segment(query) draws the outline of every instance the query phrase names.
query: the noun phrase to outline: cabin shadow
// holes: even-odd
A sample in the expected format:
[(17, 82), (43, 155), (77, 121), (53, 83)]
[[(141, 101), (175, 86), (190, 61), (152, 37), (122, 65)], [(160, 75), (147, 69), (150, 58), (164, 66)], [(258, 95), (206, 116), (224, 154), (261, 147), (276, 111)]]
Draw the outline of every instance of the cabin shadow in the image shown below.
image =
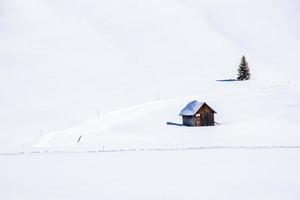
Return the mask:
[(178, 123), (170, 122), (165, 123), (168, 125), (177, 126), (184, 126), (186, 125)]

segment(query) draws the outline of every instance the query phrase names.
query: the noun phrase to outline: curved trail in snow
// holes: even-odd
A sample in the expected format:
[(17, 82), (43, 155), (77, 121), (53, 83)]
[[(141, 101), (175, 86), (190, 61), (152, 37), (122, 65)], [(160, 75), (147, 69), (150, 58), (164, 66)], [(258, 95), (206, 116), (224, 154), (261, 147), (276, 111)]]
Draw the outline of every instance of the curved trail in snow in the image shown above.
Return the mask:
[(25, 155), (42, 154), (46, 155), (47, 154), (73, 154), (94, 153), (105, 153), (126, 152), (137, 152), (166, 151), (189, 151), (210, 150), (228, 150), (232, 149), (241, 150), (262, 150), (283, 149), (300, 149), (300, 145), (255, 145), (251, 146), (243, 145), (232, 146), (228, 145), (229, 146), (223, 145), (225, 146), (219, 145), (221, 146), (209, 146), (189, 147), (185, 147), (163, 148), (140, 148), (116, 149), (100, 150), (72, 151), (66, 151), (62, 150), (62, 151), (57, 150), (49, 151), (48, 150), (42, 151), (16, 152), (18, 153), (0, 153), (0, 156), (19, 155)]

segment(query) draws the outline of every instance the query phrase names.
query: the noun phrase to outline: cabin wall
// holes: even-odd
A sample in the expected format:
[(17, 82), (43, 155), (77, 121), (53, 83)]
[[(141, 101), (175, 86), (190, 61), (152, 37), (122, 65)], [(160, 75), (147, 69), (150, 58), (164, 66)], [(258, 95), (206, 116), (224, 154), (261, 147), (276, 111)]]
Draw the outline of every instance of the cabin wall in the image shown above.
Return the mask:
[(205, 118), (207, 124), (205, 125), (209, 126), (213, 126), (214, 124), (214, 114), (212, 113), (206, 113), (205, 116), (206, 120)]
[(184, 116), (182, 117), (183, 121), (183, 125), (190, 126), (195, 126), (195, 121), (193, 116)]
[(214, 114), (213, 112), (211, 115), (211, 126), (214, 126), (215, 125)]
[(213, 126), (215, 125), (214, 118), (214, 113), (209, 107), (205, 105), (206, 106), (204, 106), (196, 113), (195, 118), (196, 116), (195, 121), (197, 121), (196, 125), (203, 126)]

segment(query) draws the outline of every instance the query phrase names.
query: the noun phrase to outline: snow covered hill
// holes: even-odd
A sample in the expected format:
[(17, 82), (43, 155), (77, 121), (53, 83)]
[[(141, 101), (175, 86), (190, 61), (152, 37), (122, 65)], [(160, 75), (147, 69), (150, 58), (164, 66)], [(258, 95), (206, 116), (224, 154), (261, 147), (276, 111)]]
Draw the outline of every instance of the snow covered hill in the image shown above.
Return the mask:
[[(35, 145), (35, 150), (100, 150), (104, 149), (109, 150), (117, 149), (166, 148), (213, 146), (218, 145), (222, 146), (257, 145), (264, 145), (268, 146), (277, 145), (296, 145), (300, 144), (299, 128), (300, 98), (300, 85), (289, 83), (280, 83), (283, 85), (265, 86), (260, 82), (251, 81), (249, 82), (225, 82), (207, 83), (203, 88), (195, 91), (196, 96), (187, 98), (167, 100), (163, 100), (123, 109), (94, 118), (72, 128), (49, 133), (42, 137)], [(216, 121), (220, 124), (214, 127), (187, 127), (181, 126), (182, 121), (178, 114), (185, 104), (194, 99), (198, 99), (206, 101), (217, 110)]]
[(299, 25), (297, 21), (299, 13), (295, 8), (299, 7), (296, 1), (235, 1), (221, 1), (167, 0), (135, 1), (131, 0), (103, 1), (90, 0), (86, 1), (55, 0), (51, 1), (29, 0), (25, 2), (20, 0), (2, 0), (0, 6), (1, 13), (0, 28), (0, 93), (0, 142), (2, 151), (19, 151), (21, 144), (28, 148), (41, 135), (54, 130), (72, 127), (96, 115), (98, 108), (101, 114), (155, 100), (160, 93), (161, 99), (183, 98), (195, 95), (204, 100), (202, 94), (196, 94), (198, 88), (217, 79), (235, 78), (237, 65), (242, 54), (246, 54), (255, 80), (293, 80), (299, 77), (299, 65), (296, 52), (299, 52)]

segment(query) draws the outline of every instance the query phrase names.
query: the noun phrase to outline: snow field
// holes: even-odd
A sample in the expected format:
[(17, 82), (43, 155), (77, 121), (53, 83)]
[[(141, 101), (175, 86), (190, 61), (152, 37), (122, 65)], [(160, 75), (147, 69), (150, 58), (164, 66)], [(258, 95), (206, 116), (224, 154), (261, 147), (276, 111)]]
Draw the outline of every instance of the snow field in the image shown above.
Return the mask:
[(277, 200), (286, 199), (295, 200), (300, 198), (298, 170), (300, 166), (299, 149), (272, 149), (264, 150), (248, 149), (240, 150), (234, 149), (224, 150), (217, 150), (192, 151), (134, 152), (121, 152), (102, 154), (43, 154), (8, 156), (0, 156), (0, 176), (0, 195), (1, 199), (52, 199), (93, 199), (97, 198), (104, 199), (174, 199), (198, 199), (202, 198), (209, 199), (256, 199)]

